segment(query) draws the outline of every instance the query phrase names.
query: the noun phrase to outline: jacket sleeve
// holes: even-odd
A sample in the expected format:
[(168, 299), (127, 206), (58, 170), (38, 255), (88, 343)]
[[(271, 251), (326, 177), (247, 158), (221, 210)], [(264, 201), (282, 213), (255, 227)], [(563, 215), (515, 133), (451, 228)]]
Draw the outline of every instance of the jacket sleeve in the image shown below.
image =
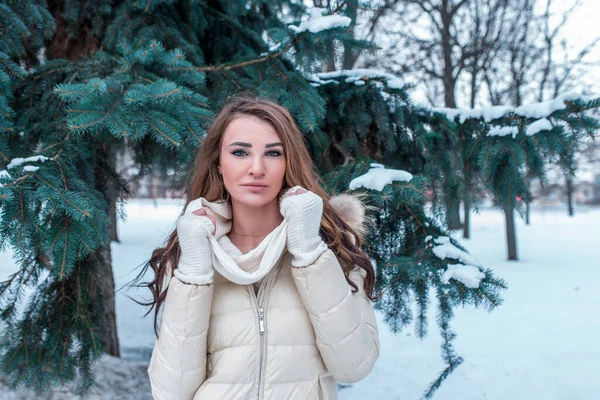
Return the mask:
[(213, 284), (204, 285), (186, 284), (174, 275), (170, 282), (162, 314), (159, 335), (154, 347), (148, 371), (152, 389), (153, 398), (162, 400), (173, 399), (181, 400), (192, 399), (194, 395), (206, 378), (207, 336), (213, 292)]
[(363, 289), (364, 271), (357, 266), (350, 274), (350, 279), (357, 285), (359, 290), (352, 294), (351, 287), (346, 280), (342, 269), (334, 253), (328, 248), (322, 255), (311, 264), (305, 267), (292, 267), (292, 275), (315, 331), (317, 344), (326, 367), (338, 382), (347, 383), (357, 382), (369, 374), (379, 356), (379, 338), (375, 315), (372, 304)]

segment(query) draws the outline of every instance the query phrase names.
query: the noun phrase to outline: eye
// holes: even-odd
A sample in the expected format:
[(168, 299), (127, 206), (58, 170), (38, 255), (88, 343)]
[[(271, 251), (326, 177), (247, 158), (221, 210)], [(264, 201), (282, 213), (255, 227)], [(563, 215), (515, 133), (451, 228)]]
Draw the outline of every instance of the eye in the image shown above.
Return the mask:
[(272, 151), (267, 152), (267, 154), (273, 157), (277, 157), (281, 155), (282, 153), (279, 151), (274, 150)]
[[(243, 150), (238, 150), (240, 149), (236, 150), (230, 153), (232, 154), (239, 157), (248, 154)], [(241, 154), (238, 153), (243, 153)]]

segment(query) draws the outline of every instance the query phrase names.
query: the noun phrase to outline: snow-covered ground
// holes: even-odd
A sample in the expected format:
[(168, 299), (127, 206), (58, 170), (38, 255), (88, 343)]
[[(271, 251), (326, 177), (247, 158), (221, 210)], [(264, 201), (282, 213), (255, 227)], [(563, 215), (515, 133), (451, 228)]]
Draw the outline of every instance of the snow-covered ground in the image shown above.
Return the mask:
[[(600, 209), (578, 208), (574, 218), (566, 217), (566, 209), (550, 209), (534, 208), (531, 227), (518, 220), (518, 246), (521, 262), (505, 262), (504, 222), (499, 211), (487, 209), (472, 217), (472, 240), (460, 240), (481, 262), (507, 281), (509, 288), (504, 294), (505, 303), (492, 313), (472, 308), (458, 309), (452, 326), (457, 334), (455, 349), (466, 360), (443, 384), (433, 399), (512, 399), (598, 399), (600, 383), (596, 376), (600, 368), (600, 228)], [(435, 304), (431, 305), (429, 336), (424, 340), (417, 339), (410, 329), (398, 335), (391, 334), (380, 319), (381, 355), (373, 372), (364, 380), (340, 391), (341, 400), (366, 399), (418, 399), (443, 367), (440, 356), (440, 339), (435, 322)], [(126, 296), (147, 298), (148, 293), (124, 288), (117, 294), (117, 312), (119, 335), (124, 361), (105, 356), (96, 366), (98, 387), (90, 398), (97, 399), (151, 399), (146, 368), (154, 341), (152, 315), (142, 318), (145, 310)], [(116, 283), (119, 289), (136, 275), (141, 265), (174, 228), (175, 220), (183, 203), (179, 200), (159, 200), (157, 207), (148, 200), (132, 200), (127, 207), (128, 220), (119, 226), (121, 243), (111, 245)], [(0, 399), (38, 399), (32, 392), (7, 393), (4, 379), (0, 376)], [(0, 279), (4, 279), (14, 268), (9, 252), (0, 254)], [(58, 388), (44, 397), (50, 399), (71, 399), (71, 388)]]

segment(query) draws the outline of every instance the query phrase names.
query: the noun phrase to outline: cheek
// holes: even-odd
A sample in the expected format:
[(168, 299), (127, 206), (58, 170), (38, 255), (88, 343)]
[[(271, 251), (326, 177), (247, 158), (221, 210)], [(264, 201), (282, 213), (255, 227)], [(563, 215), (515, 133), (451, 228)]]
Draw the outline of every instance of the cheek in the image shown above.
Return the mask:
[(222, 158), (221, 164), (221, 168), (223, 175), (224, 179), (231, 179), (235, 177), (239, 173), (240, 169), (240, 163), (235, 160), (231, 160), (231, 158), (226, 156)]
[(282, 161), (281, 169), (280, 174), (281, 172), (281, 177), (284, 178), (285, 176), (286, 169), (286, 165), (285, 160), (283, 163)]

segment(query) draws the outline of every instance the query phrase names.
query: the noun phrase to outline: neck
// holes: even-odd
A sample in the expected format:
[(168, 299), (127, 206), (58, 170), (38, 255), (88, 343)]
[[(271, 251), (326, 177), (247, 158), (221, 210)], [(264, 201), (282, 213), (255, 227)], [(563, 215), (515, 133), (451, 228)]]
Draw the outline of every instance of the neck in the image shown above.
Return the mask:
[(230, 234), (235, 236), (240, 241), (252, 244), (258, 244), (273, 230), (283, 221), (283, 217), (280, 212), (276, 199), (266, 205), (258, 207), (252, 207), (239, 203), (232, 199), (231, 203), (232, 209), (232, 226)]

